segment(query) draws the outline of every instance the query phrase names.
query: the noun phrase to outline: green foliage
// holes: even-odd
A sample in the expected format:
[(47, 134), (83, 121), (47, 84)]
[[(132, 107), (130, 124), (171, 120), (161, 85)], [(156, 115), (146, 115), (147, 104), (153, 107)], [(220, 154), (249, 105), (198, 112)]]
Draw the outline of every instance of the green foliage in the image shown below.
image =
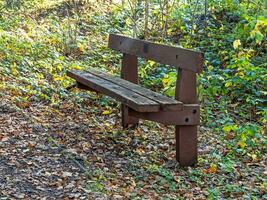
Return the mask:
[(162, 177), (162, 179), (160, 179), (159, 184), (160, 185), (159, 189), (160, 191), (161, 186), (165, 185), (167, 184), (170, 189), (170, 191), (174, 191), (177, 190), (177, 179), (176, 181), (173, 175), (169, 170), (164, 168), (160, 166), (155, 165), (151, 165), (149, 166), (148, 167), (148, 171), (152, 173), (156, 173), (158, 175)]
[(208, 198), (209, 200), (213, 200), (218, 199), (219, 195), (219, 193), (217, 189), (215, 188), (213, 189), (209, 189), (208, 191), (209, 193)]

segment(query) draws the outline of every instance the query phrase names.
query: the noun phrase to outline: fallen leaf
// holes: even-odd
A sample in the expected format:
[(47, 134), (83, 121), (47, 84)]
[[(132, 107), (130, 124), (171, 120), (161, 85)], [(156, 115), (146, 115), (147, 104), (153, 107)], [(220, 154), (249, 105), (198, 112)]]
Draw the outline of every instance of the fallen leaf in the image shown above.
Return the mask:
[(105, 110), (101, 113), (104, 115), (108, 115), (111, 114), (111, 111), (109, 110)]

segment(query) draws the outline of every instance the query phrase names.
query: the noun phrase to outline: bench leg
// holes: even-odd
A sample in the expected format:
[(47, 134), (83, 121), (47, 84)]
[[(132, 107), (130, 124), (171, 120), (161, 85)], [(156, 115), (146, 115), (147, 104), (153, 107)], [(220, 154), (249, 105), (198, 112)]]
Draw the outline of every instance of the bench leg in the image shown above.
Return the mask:
[(128, 127), (131, 125), (133, 126), (137, 126), (139, 122), (139, 119), (135, 117), (129, 116), (129, 108), (125, 105), (122, 104), (121, 108), (122, 110), (122, 124), (123, 128), (127, 128)]
[(176, 158), (178, 162), (179, 162), (181, 166), (192, 166), (197, 163), (197, 126), (177, 126), (175, 127), (176, 137)]
[[(121, 77), (122, 78), (136, 84), (138, 84), (138, 70), (137, 66), (138, 62), (137, 57), (132, 55), (127, 54), (123, 54), (122, 64)], [(139, 119), (134, 117), (129, 116), (129, 108), (125, 105), (122, 104), (122, 125), (125, 129), (126, 128), (130, 125), (137, 125), (139, 121)]]
[[(194, 165), (197, 161), (197, 126), (176, 126), (175, 130), (176, 138), (176, 158), (178, 162), (179, 162), (181, 166), (190, 166)], [(194, 72), (189, 71), (181, 69), (179, 69), (178, 73), (176, 89), (176, 99), (183, 102), (183, 103), (194, 104), (192, 103), (197, 103), (197, 94), (196, 73)]]

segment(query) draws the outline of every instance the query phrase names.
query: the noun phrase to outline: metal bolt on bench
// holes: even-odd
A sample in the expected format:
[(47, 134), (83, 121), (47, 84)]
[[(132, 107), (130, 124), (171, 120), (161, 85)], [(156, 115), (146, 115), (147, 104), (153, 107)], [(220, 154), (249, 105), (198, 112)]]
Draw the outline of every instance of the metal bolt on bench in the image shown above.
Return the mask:
[[(197, 127), (200, 122), (200, 111), (197, 96), (196, 74), (202, 72), (203, 60), (203, 53), (178, 47), (169, 46), (131, 38), (119, 35), (109, 34), (109, 48), (123, 53), (121, 74), (121, 78), (115, 77), (106, 73), (92, 69), (84, 72), (75, 70), (68, 72), (68, 76), (75, 79), (79, 88), (85, 89), (102, 93), (112, 97), (122, 103), (122, 125), (125, 127), (138, 124), (139, 119), (143, 119), (158, 122), (167, 125), (175, 125), (176, 145), (176, 158), (181, 166), (193, 166), (197, 161)], [(175, 93), (175, 99), (170, 98), (150, 90), (138, 85), (138, 64), (137, 57), (141, 57), (146, 59), (153, 60), (160, 63), (177, 67), (178, 71)]]

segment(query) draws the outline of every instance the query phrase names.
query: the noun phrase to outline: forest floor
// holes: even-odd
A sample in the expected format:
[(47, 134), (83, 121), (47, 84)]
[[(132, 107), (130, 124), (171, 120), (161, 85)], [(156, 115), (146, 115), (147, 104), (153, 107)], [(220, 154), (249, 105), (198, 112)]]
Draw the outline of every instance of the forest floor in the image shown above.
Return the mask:
[(89, 100), (87, 105), (81, 108), (70, 102), (65, 102), (56, 108), (41, 104), (32, 105), (27, 108), (19, 109), (7, 99), (2, 98), (0, 102), (0, 155), (0, 199), (142, 199), (177, 199), (181, 198), (188, 199), (216, 199), (218, 192), (222, 193), (224, 198), (244, 199), (244, 195), (249, 199), (251, 194), (259, 196), (264, 195), (264, 189), (258, 175), (266, 173), (264, 162), (238, 162), (224, 166), (210, 165), (216, 162), (216, 153), (224, 155), (224, 141), (220, 141), (215, 135), (201, 126), (199, 137), (199, 164), (193, 168), (181, 168), (175, 161), (175, 148), (174, 131), (172, 127), (167, 127), (154, 123), (144, 122), (136, 129), (123, 130), (120, 125), (118, 109), (107, 115), (98, 115), (92, 111), (92, 107), (103, 109)]

